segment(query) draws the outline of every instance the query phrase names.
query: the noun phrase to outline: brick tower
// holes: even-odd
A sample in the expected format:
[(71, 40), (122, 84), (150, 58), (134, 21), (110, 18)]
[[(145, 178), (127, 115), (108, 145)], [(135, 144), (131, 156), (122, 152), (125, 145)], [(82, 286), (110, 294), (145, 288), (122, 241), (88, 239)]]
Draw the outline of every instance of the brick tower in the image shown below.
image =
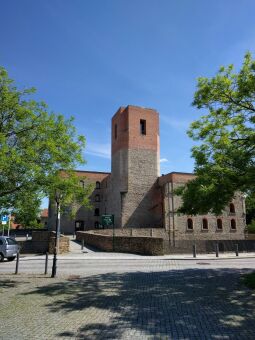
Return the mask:
[(116, 227), (154, 227), (158, 225), (161, 217), (155, 209), (157, 198), (156, 182), (159, 175), (159, 115), (155, 110), (142, 108), (134, 106), (127, 106), (126, 108), (121, 107), (112, 118), (112, 152), (110, 200), (109, 204), (111, 212), (115, 215), (115, 221)]

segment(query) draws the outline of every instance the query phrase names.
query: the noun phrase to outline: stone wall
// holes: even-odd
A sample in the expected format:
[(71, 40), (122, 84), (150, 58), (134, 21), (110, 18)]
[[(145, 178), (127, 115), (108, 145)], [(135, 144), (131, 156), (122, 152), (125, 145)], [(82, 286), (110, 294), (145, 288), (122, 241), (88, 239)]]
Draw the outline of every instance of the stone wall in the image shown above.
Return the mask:
[[(116, 236), (129, 236), (148, 237), (160, 237), (158, 238), (168, 239), (168, 234), (164, 228), (145, 228), (139, 227), (141, 228), (115, 228), (114, 232)], [(113, 234), (113, 230), (111, 229), (103, 229), (99, 230), (90, 230), (89, 232), (91, 233), (111, 236)]]
[[(116, 227), (134, 227), (139, 228), (141, 225), (145, 227), (150, 227), (162, 225), (162, 210), (158, 211), (157, 206), (158, 202), (155, 203), (155, 198), (159, 199), (155, 194), (156, 188), (155, 184), (159, 175), (159, 118), (158, 114), (155, 110), (132, 106), (128, 106), (125, 108), (120, 108), (112, 119), (112, 161), (111, 184), (111, 189), (109, 193), (109, 202), (108, 211), (115, 215)], [(146, 121), (146, 129), (145, 133), (141, 133), (140, 128), (140, 120)]]
[(176, 241), (174, 246), (168, 242), (169, 241), (164, 240), (164, 254), (192, 254), (193, 249), (193, 245), (196, 244), (196, 248), (197, 254), (210, 253), (215, 253), (216, 245), (217, 243), (219, 247), (219, 252), (230, 252), (235, 253), (236, 245), (237, 243), (238, 245), (239, 252), (255, 252), (255, 240), (196, 240), (195, 242), (191, 240), (180, 240)]
[[(244, 209), (243, 198), (241, 194), (237, 192), (232, 202), (235, 207), (235, 213), (231, 213), (228, 205), (219, 217), (211, 214), (191, 216), (184, 215), (180, 215), (176, 212), (182, 203), (181, 197), (174, 195), (174, 190), (196, 176), (189, 174), (173, 174), (175, 173), (160, 177), (159, 183), (163, 188), (164, 220), (164, 227), (170, 234), (170, 239), (174, 244), (174, 240), (239, 240), (244, 239), (245, 223), (245, 213)], [(193, 230), (189, 230), (187, 227), (187, 221), (189, 217), (193, 222)], [(208, 220), (208, 229), (204, 230), (202, 227), (202, 220), (204, 219)], [(217, 219), (222, 219), (222, 229), (217, 229)], [(236, 229), (231, 229), (231, 220), (234, 219), (236, 223)]]
[[(55, 232), (43, 231), (33, 231), (32, 234), (32, 240), (30, 240), (18, 241), (21, 247), (21, 253), (44, 253), (48, 252), (53, 255), (55, 244)], [(61, 234), (59, 245), (59, 252), (60, 254), (64, 253), (69, 252), (69, 238), (62, 235)]]
[[(85, 207), (80, 205), (75, 207), (76, 213), (75, 219), (71, 217), (72, 206), (67, 206), (62, 209), (60, 220), (61, 228), (61, 232), (68, 234), (73, 234), (78, 223), (83, 223), (83, 230), (87, 230), (95, 227), (95, 223), (101, 223), (101, 215), (106, 213), (107, 197), (107, 193), (109, 184), (109, 180), (110, 174), (106, 172), (76, 171), (76, 175), (81, 178), (81, 185), (93, 184), (95, 188), (92, 193), (90, 197), (91, 209)], [(51, 200), (49, 206), (49, 211), (48, 226), (49, 230), (55, 230), (56, 220), (56, 206), (55, 202)], [(97, 207), (99, 210), (99, 216), (96, 216), (95, 211)], [(100, 182), (100, 188), (96, 188), (96, 182)]]
[[(59, 249), (58, 253), (60, 254), (69, 252), (69, 242), (70, 244), (69, 238), (62, 235), (61, 236), (59, 240)], [(48, 251), (51, 255), (52, 254), (54, 253), (55, 245), (55, 235), (51, 235), (49, 241), (48, 247)]]
[(112, 235), (106, 235), (90, 232), (77, 232), (77, 240), (79, 241), (83, 240), (87, 244), (96, 247), (105, 251), (112, 251), (119, 252), (134, 253), (146, 255), (163, 255), (163, 239), (154, 237), (153, 238), (149, 237), (127, 236), (115, 236), (113, 240)]

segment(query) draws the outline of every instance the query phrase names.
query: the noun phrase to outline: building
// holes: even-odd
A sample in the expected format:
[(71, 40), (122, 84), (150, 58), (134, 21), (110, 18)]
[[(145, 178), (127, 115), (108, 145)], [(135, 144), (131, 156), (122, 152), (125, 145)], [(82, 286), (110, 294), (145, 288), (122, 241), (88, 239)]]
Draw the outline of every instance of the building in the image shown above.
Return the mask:
[[(106, 214), (113, 214), (115, 218), (115, 228), (158, 228), (165, 230), (170, 242), (175, 240), (196, 239), (202, 240), (217, 239), (244, 239), (245, 217), (244, 199), (241, 194), (237, 194), (221, 216), (208, 215), (200, 216), (192, 216), (178, 215), (177, 210), (181, 203), (181, 198), (174, 195), (174, 189), (195, 177), (193, 174), (175, 172), (160, 176), (159, 161), (159, 114), (154, 110), (130, 105), (126, 107), (120, 107), (112, 118), (111, 155), (111, 173), (83, 171), (77, 171), (78, 176), (86, 176), (86, 180), (95, 183), (95, 188), (91, 196), (93, 209), (89, 210), (80, 206), (74, 220), (66, 214), (61, 215), (61, 231), (65, 233), (72, 233), (78, 230), (85, 230), (101, 228), (101, 215)], [(49, 212), (49, 227), (53, 229), (55, 225), (54, 204), (51, 202)], [(86, 185), (82, 179), (80, 185)]]

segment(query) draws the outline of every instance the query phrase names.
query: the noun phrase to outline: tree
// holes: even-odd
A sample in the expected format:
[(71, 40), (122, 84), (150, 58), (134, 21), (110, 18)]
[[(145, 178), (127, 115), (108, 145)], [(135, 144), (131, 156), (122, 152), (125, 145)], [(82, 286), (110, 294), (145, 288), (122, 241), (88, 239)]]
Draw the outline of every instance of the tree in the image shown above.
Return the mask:
[(38, 197), (38, 193), (32, 193), (28, 192), (30, 193), (23, 193), (22, 199), (17, 199), (15, 203), (15, 207), (12, 213), (16, 214), (15, 215), (15, 223), (22, 225), (22, 227), (27, 228), (42, 228), (43, 226), (38, 222), (40, 214), (40, 209), (41, 199), (40, 194)]
[(194, 107), (208, 111), (201, 118), (191, 124), (188, 134), (194, 140), (200, 143), (192, 148), (192, 156), (195, 160), (195, 173), (197, 177), (185, 186), (178, 189), (177, 193), (182, 196), (183, 202), (180, 212), (188, 214), (203, 214), (209, 212), (220, 214), (224, 208), (234, 196), (236, 191), (248, 194), (253, 198), (255, 191), (255, 133), (254, 129), (255, 119), (255, 63), (250, 53), (246, 53), (243, 64), (239, 72), (235, 74), (233, 65), (226, 67), (221, 67), (217, 74), (210, 79), (206, 78), (199, 78), (193, 102)]
[[(79, 199), (80, 203), (87, 204), (88, 200), (87, 196), (91, 188), (88, 186), (87, 190), (82, 190), (78, 186), (79, 180), (72, 169), (84, 163), (82, 152), (85, 145), (85, 137), (77, 135), (75, 127), (73, 125), (73, 118), (69, 119), (65, 119), (63, 115), (51, 113), (44, 102), (38, 102), (30, 98), (35, 93), (35, 89), (18, 90), (4, 68), (0, 68), (0, 209), (5, 210), (6, 208), (21, 207), (20, 202), (23, 201), (22, 208), (24, 208), (24, 204), (41, 195), (52, 195), (52, 191), (65, 188), (69, 193), (63, 193), (67, 201), (72, 199)], [(60, 169), (65, 169), (68, 176), (60, 176)]]

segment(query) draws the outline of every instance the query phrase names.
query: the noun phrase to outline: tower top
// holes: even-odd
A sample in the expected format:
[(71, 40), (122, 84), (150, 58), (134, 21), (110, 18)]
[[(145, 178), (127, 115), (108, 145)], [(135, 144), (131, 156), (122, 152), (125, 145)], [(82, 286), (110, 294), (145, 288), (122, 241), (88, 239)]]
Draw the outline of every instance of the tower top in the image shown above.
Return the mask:
[(140, 107), (131, 105), (126, 106), (128, 107), (120, 107), (117, 111), (112, 118), (112, 155), (116, 152), (121, 149), (145, 149), (155, 151), (159, 151), (159, 115), (157, 111), (153, 109)]

